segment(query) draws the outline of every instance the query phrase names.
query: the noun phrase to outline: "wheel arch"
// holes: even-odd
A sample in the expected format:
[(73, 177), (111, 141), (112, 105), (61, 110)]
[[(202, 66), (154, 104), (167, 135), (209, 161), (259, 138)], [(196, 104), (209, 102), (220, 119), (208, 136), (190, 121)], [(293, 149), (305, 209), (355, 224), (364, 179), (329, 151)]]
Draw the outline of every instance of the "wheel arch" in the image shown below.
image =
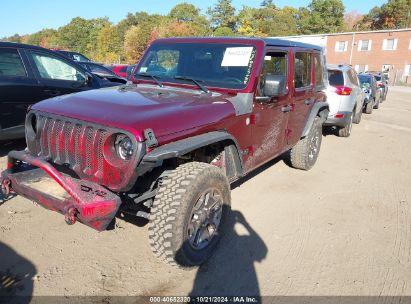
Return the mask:
[(178, 158), (200, 149), (205, 148), (211, 145), (219, 144), (224, 149), (226, 164), (226, 172), (229, 179), (237, 178), (243, 176), (243, 165), (240, 146), (235, 138), (231, 134), (226, 131), (213, 131), (206, 133), (190, 137), (166, 144), (154, 149), (143, 157), (142, 162), (144, 165), (151, 164), (153, 168), (161, 165), (163, 161)]
[(321, 102), (316, 102), (312, 108), (307, 120), (301, 136), (301, 138), (303, 138), (307, 136), (316, 117), (318, 116), (320, 117), (322, 122), (323, 122), (327, 119), (329, 111), (329, 106), (328, 102), (320, 101)]

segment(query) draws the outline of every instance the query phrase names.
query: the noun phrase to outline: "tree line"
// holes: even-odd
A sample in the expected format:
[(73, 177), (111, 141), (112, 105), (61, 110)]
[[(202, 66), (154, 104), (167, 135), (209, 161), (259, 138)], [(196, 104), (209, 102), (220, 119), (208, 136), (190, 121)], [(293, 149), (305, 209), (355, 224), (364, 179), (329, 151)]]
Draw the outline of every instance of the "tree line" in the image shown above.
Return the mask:
[(339, 32), (406, 28), (411, 26), (411, 0), (389, 0), (383, 5), (374, 7), (366, 15), (361, 15), (356, 11), (346, 12), (342, 0), (312, 0), (307, 7), (296, 8), (291, 6), (277, 7), (272, 0), (264, 0), (259, 7), (244, 6), (239, 11), (234, 7), (231, 0), (219, 0), (203, 14), (199, 8), (192, 4), (183, 2), (173, 7), (167, 15), (151, 14), (144, 12), (129, 13), (125, 18), (116, 24), (111, 23), (108, 18), (85, 19), (78, 17), (73, 18), (69, 23), (57, 29), (44, 29), (35, 33), (21, 36), (17, 34), (10, 37), (6, 37), (0, 40), (31, 44), (49, 48), (55, 48), (66, 49), (82, 53), (98, 62), (111, 63), (120, 62), (135, 63), (140, 57), (148, 44), (156, 38), (182, 36), (255, 36), (262, 37), (332, 33)]

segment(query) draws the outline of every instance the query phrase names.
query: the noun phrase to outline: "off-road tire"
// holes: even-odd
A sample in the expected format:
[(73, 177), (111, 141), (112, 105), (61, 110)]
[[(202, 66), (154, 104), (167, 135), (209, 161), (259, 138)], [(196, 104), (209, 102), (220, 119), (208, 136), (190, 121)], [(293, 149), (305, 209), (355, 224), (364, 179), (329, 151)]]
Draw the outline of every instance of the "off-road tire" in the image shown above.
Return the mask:
[(371, 114), (373, 110), (373, 106), (374, 102), (373, 101), (369, 101), (371, 102), (368, 102), (365, 108), (365, 113), (367, 114)]
[[(320, 117), (316, 117), (307, 136), (303, 138), (290, 150), (289, 157), (289, 164), (294, 168), (303, 170), (307, 170), (311, 169), (317, 160), (322, 140), (322, 125)], [(318, 136), (317, 150), (313, 158), (310, 158), (311, 147), (312, 141)]]
[(353, 118), (354, 114), (353, 112), (350, 116), (350, 118), (349, 122), (345, 127), (341, 127), (337, 130), (339, 138), (340, 137), (349, 137), (351, 134), (352, 130)]
[[(222, 234), (230, 207), (231, 202), (229, 182), (222, 169), (209, 164), (197, 162), (191, 162), (181, 165), (173, 170), (162, 179), (151, 210), (149, 226), (149, 241), (154, 254), (160, 259), (173, 266), (180, 268), (187, 268), (200, 265), (208, 259), (214, 250)], [(201, 249), (194, 249), (188, 241), (187, 226), (191, 218), (193, 208), (201, 195), (209, 187), (215, 188), (219, 190), (222, 196), (223, 202), (221, 221), (217, 230), (218, 232), (211, 240), (207, 247)]]
[(358, 113), (354, 115), (353, 119), (353, 123), (358, 124), (361, 122), (362, 115), (362, 111), (359, 111)]

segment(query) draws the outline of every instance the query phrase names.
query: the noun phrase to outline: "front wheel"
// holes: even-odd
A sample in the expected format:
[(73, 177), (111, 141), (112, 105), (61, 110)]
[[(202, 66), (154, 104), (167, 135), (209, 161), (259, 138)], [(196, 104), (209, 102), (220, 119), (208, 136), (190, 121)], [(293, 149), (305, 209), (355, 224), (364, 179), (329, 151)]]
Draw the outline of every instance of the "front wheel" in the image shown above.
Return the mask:
[(312, 168), (317, 160), (321, 145), (322, 139), (322, 125), (320, 117), (316, 117), (307, 136), (299, 141), (291, 150), (289, 156), (289, 161), (292, 167), (304, 170), (308, 170)]
[(229, 182), (223, 171), (219, 168), (205, 163), (191, 162), (178, 167), (162, 179), (151, 211), (149, 227), (149, 239), (153, 252), (162, 260), (171, 265), (183, 267), (190, 267), (200, 265), (208, 259), (214, 250), (221, 236), (221, 232), (224, 225), (231, 202)]

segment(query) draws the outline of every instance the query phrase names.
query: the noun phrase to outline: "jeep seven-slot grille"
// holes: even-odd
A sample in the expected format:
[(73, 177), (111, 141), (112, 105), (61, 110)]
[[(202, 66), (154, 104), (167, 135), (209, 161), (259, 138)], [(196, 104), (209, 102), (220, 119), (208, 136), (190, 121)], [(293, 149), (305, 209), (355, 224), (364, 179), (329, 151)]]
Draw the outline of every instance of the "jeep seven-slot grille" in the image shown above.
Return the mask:
[(38, 115), (37, 117), (40, 134), (39, 156), (42, 156), (57, 164), (68, 164), (75, 172), (82, 173), (88, 176), (102, 177), (104, 160), (103, 151), (103, 145), (105, 140), (109, 134), (105, 129), (95, 127), (76, 121), (70, 121), (63, 118), (53, 118), (42, 115)]

